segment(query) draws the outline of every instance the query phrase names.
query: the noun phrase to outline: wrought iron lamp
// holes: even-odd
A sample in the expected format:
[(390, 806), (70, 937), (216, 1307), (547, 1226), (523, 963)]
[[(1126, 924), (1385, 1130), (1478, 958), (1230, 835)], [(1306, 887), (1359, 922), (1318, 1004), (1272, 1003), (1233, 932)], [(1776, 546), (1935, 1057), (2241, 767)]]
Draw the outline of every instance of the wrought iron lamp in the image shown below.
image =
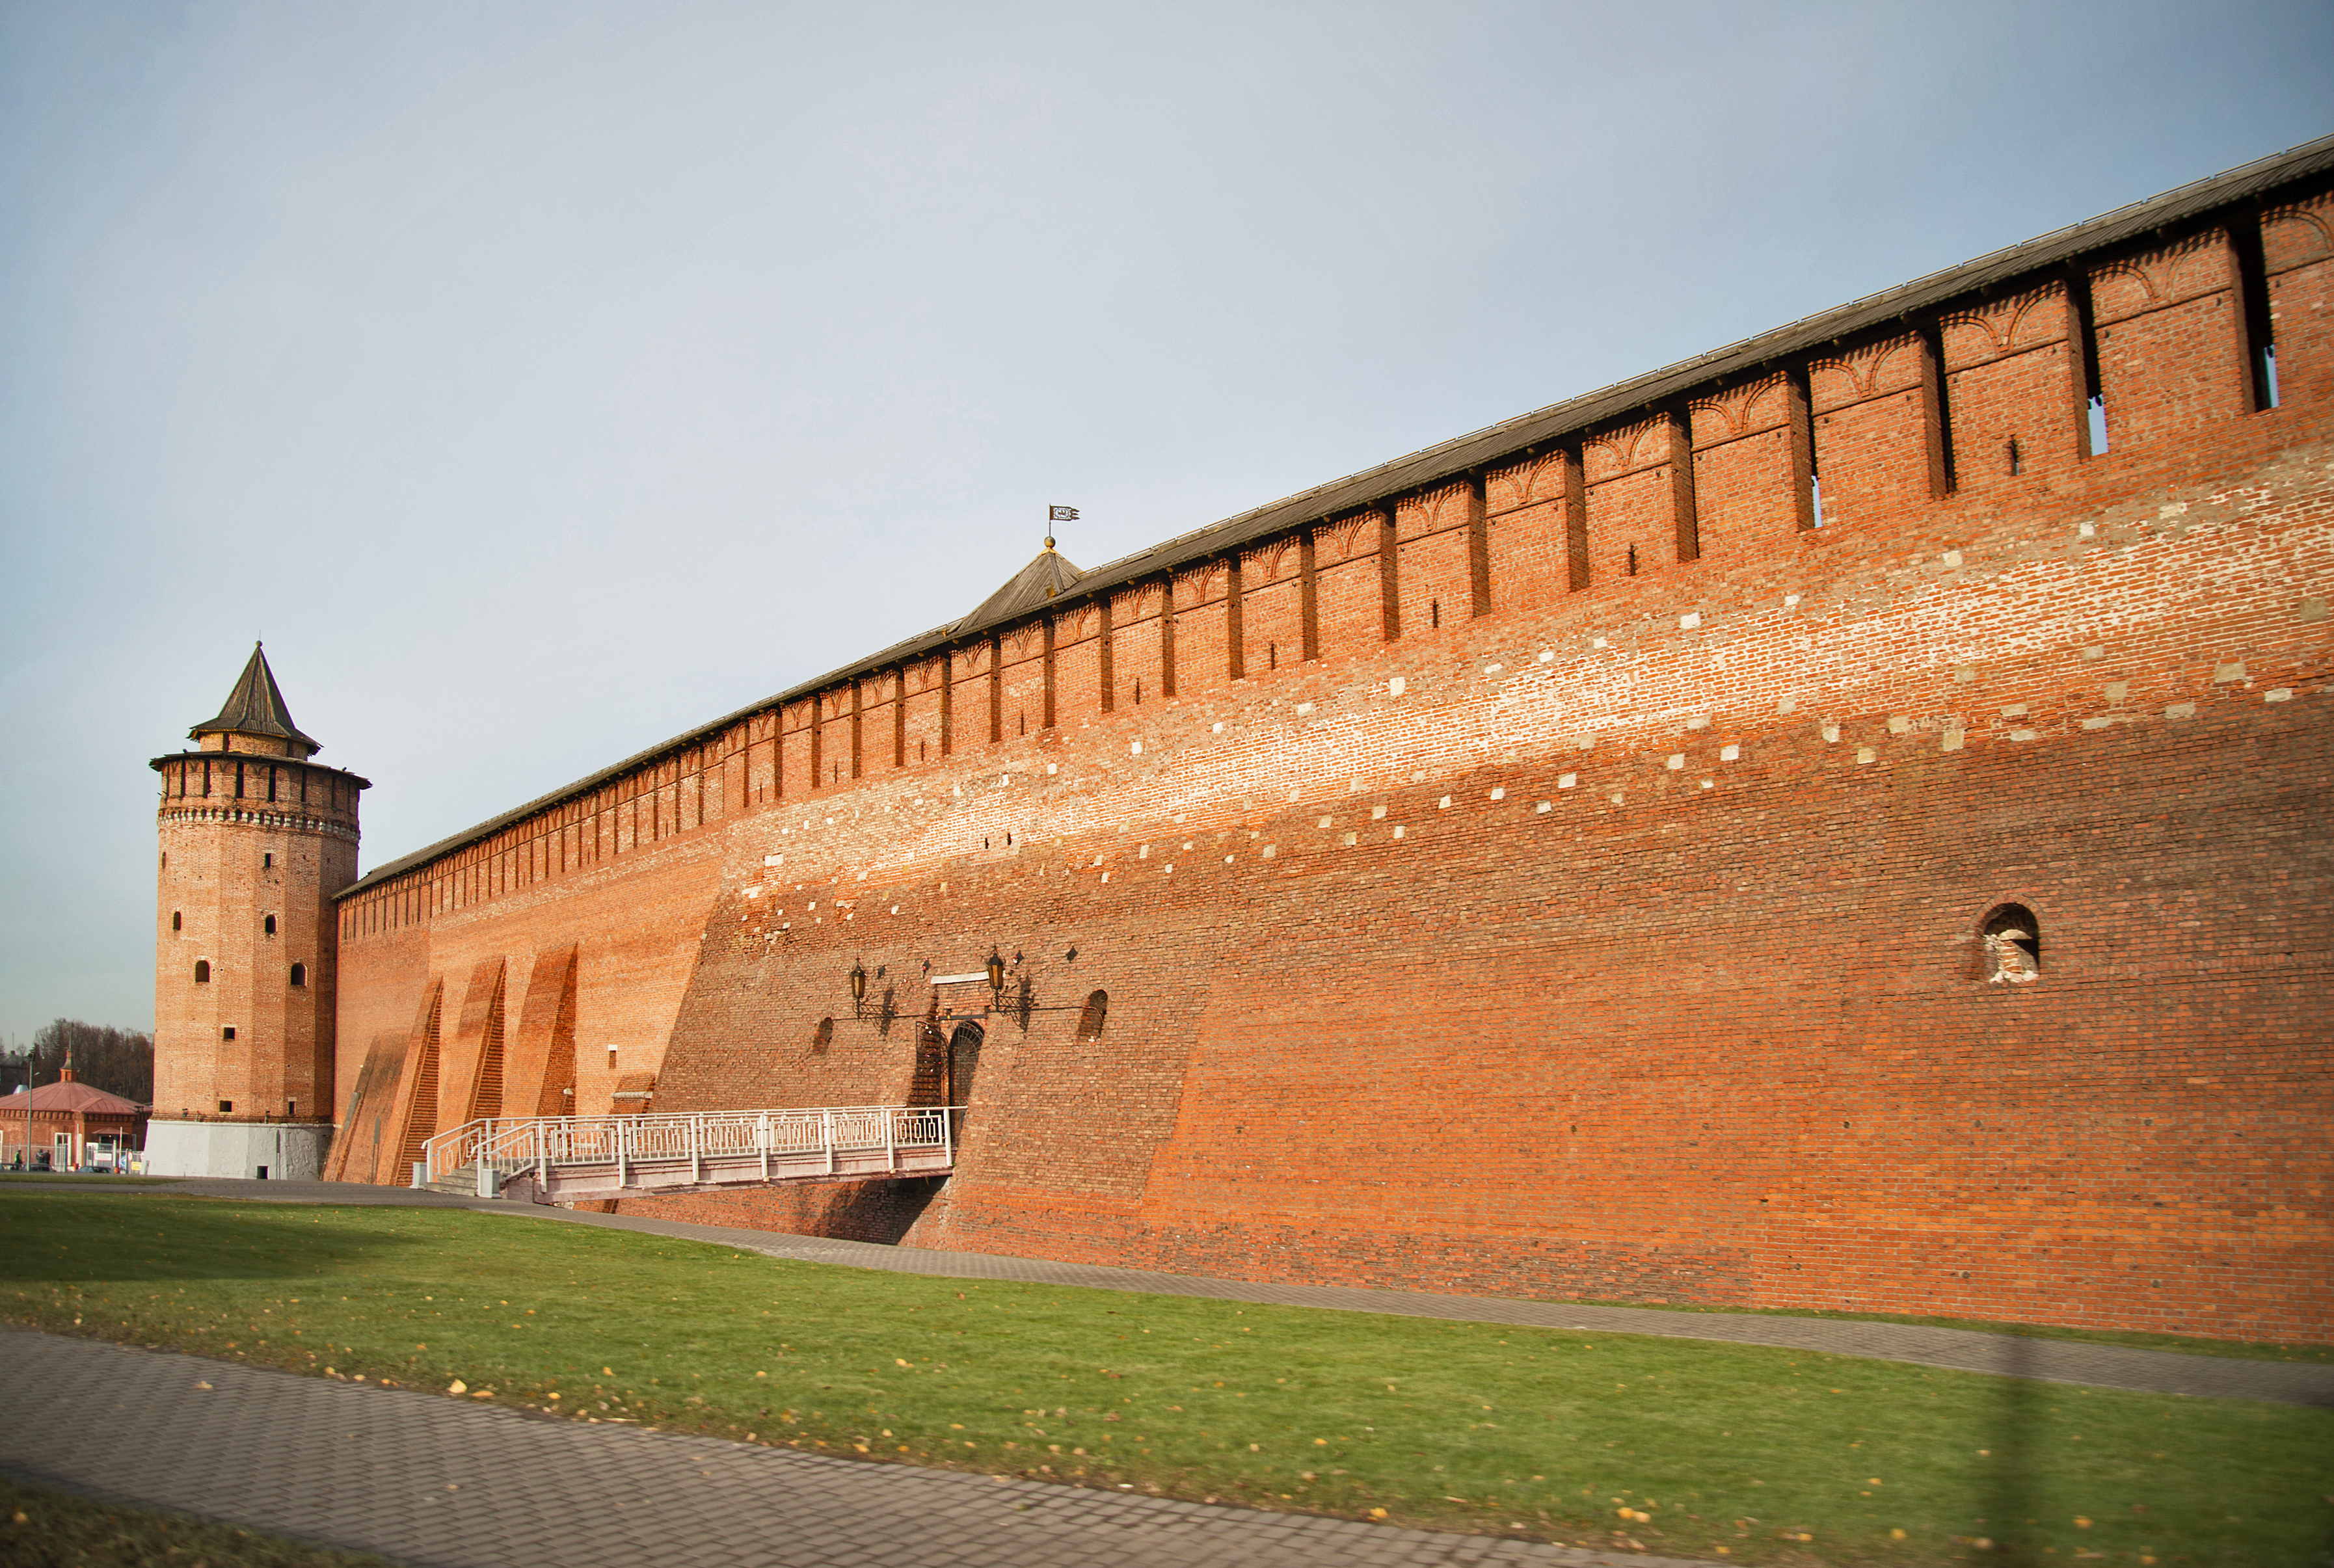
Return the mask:
[(993, 995), (1000, 997), (1003, 990), (1006, 965), (997, 949), (993, 948), (985, 967)]
[(868, 977), (863, 964), (855, 962), (849, 976), (849, 985), (854, 998), (855, 1017), (863, 1015), (863, 1001), (866, 991)]

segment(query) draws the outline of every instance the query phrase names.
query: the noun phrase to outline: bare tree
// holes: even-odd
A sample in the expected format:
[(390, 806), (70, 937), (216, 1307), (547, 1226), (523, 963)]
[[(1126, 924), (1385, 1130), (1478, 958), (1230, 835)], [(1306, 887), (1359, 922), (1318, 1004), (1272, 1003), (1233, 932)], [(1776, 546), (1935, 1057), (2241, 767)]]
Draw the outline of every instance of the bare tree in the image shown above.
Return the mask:
[(37, 1086), (57, 1082), (69, 1053), (78, 1081), (143, 1104), (152, 1100), (154, 1044), (149, 1034), (60, 1018), (36, 1032), (31, 1049), (31, 1082)]

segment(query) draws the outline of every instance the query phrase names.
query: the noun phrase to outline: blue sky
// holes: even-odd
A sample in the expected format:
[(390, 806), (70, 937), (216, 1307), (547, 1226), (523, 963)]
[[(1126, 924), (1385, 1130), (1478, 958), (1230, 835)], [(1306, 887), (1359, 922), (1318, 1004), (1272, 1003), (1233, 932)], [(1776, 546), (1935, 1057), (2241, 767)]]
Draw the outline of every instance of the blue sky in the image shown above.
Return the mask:
[(333, 762), (369, 775), (364, 863), (375, 864), (969, 608), (1036, 550), (1048, 502), (1081, 506), (1062, 548), (1087, 566), (1339, 475), (1673, 361), (2334, 130), (2334, 8), (2320, 5), (984, 5), (123, 4), (0, 4), (0, 686), (14, 741), (0, 823), (0, 1038), (19, 1042), (53, 1016), (151, 1024), (153, 757), (214, 710), (262, 635), (296, 717)]

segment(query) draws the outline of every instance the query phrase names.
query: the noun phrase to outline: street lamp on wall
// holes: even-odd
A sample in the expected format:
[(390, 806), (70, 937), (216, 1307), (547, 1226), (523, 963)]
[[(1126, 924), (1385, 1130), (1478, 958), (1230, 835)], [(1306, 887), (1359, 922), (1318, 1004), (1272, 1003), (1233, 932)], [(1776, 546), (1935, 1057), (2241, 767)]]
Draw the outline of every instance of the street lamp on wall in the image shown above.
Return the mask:
[(994, 947), (985, 967), (989, 985), (995, 996), (1000, 997), (1004, 986), (1005, 963), (998, 952)]
[(849, 976), (849, 984), (854, 1005), (854, 1017), (862, 1015), (868, 978), (863, 964), (855, 962)]

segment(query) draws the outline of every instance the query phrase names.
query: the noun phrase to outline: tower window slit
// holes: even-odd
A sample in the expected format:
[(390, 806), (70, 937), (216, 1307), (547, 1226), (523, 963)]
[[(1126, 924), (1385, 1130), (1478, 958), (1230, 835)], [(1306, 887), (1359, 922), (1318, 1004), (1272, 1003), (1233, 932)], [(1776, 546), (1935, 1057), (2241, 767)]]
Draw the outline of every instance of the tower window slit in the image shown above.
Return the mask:
[(270, 913), (264, 918), (264, 931), (265, 936), (272, 937), (277, 935), (277, 917)]
[(209, 982), (211, 977), (211, 966), (207, 959), (198, 959), (194, 967), (194, 981), (198, 984), (205, 984)]

